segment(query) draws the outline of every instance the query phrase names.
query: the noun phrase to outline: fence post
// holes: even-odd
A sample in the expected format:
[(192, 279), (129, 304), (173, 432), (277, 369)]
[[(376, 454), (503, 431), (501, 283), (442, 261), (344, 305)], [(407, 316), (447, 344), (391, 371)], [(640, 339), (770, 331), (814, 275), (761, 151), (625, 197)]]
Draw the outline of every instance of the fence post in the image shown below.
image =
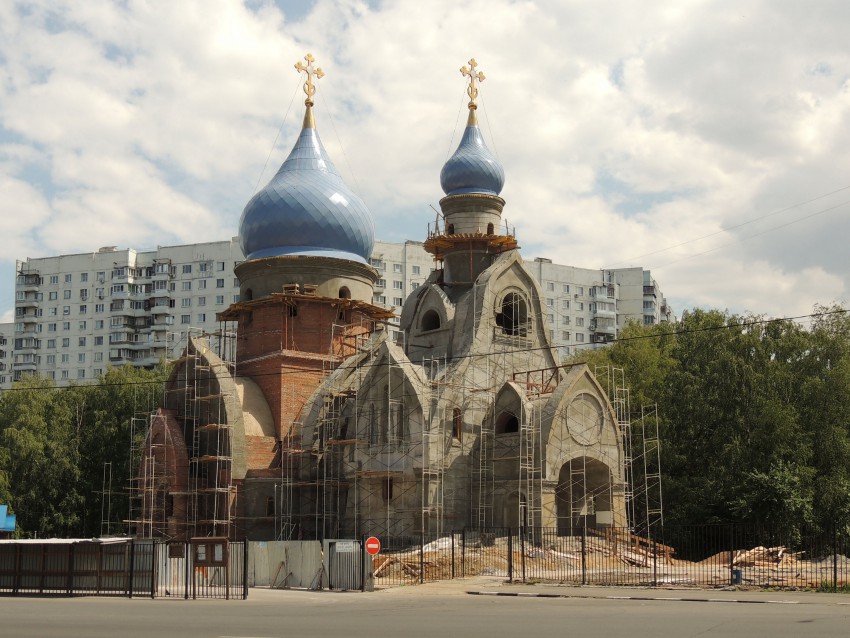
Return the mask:
[(729, 584), (730, 586), (734, 584), (734, 558), (735, 554), (734, 541), (734, 523), (729, 525)]
[(156, 575), (159, 549), (159, 544), (154, 541), (151, 545), (151, 562), (150, 591), (151, 600), (155, 598)]
[(653, 556), (653, 587), (658, 587), (657, 566), (657, 550), (656, 541), (654, 537), (651, 540), (651, 545)]
[(189, 541), (184, 542), (184, 599), (187, 600), (189, 599), (190, 576), (192, 572), (192, 569), (190, 565), (190, 561), (193, 560), (192, 547)]
[(465, 570), (465, 548), (466, 528), (464, 527), (461, 533), (461, 565), (462, 577), (466, 577)]
[(247, 600), (248, 594), (248, 570), (249, 548), (248, 544), (249, 542), (247, 536), (243, 540), (243, 568), (242, 579), (243, 587), (242, 596), (243, 600)]
[(833, 591), (838, 592), (838, 564), (837, 566), (838, 544), (837, 525), (834, 521), (833, 526)]
[(420, 541), (420, 571), (419, 578), (420, 584), (424, 583), (424, 553), (425, 535), (424, 528), (421, 532)]
[(509, 583), (513, 581), (513, 545), (512, 541), (513, 537), (513, 528), (508, 528), (508, 540), (507, 544), (508, 560), (508, 569), (507, 574)]
[(13, 595), (18, 595), (19, 593), (21, 576), (21, 544), (15, 544), (15, 565), (13, 589)]
[(68, 596), (73, 596), (74, 568), (74, 543), (70, 543), (68, 549), (68, 571), (66, 587)]
[(526, 577), (525, 542), (525, 526), (520, 526), (520, 540), (521, 562), (521, 571), (522, 583), (526, 582)]
[(366, 592), (366, 577), (367, 569), (366, 565), (367, 557), (372, 558), (366, 551), (366, 537), (363, 533), (360, 540), (361, 568), (361, 592)]
[(134, 591), (135, 561), (135, 539), (130, 539), (129, 555), (128, 578), (128, 598), (132, 599)]
[(456, 531), (452, 530), (451, 535), (451, 579), (455, 579), (455, 532)]
[(581, 536), (581, 558), (582, 580), (582, 585), (587, 585), (586, 554), (586, 527), (582, 525)]

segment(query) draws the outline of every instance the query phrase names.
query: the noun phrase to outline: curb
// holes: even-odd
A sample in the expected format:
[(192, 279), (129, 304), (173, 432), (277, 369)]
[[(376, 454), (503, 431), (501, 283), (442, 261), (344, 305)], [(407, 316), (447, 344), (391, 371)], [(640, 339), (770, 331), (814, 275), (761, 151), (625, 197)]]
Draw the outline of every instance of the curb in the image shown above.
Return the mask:
[(799, 601), (727, 599), (707, 598), (675, 597), (627, 596), (598, 596), (574, 594), (535, 593), (517, 592), (466, 591), (467, 595), (495, 596), (525, 597), (548, 598), (565, 598), (588, 599), (646, 601), (677, 602), (733, 603), (742, 604), (799, 604)]

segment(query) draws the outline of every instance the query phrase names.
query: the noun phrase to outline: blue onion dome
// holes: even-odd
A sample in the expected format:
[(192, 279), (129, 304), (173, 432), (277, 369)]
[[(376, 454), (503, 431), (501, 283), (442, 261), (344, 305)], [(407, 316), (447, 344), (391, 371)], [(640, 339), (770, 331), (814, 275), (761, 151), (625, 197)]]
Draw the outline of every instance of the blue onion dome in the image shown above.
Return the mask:
[(504, 185), (504, 169), (485, 144), (475, 114), (474, 106), (471, 106), (468, 122), (462, 139), (456, 151), (443, 167), (440, 176), (441, 186), (446, 195), (452, 195), (468, 193), (478, 193), (498, 196)]
[(321, 142), (313, 118), (311, 104), (308, 104), (301, 133), (291, 152), (271, 181), (252, 198), (245, 207), (240, 220), (240, 243), (247, 260), (288, 255), (304, 255), (332, 257), (366, 263), (374, 245), (374, 225), (371, 215), (364, 202), (348, 188), (335, 168)]

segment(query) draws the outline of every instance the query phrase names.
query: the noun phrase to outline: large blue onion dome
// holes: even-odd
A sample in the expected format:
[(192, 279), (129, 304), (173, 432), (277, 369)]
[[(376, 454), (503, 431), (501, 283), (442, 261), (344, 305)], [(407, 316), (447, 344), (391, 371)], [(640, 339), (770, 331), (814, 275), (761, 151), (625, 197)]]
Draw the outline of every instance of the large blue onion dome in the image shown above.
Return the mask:
[(475, 106), (471, 104), (467, 125), (462, 139), (456, 151), (443, 167), (440, 176), (441, 186), (446, 195), (452, 195), (468, 193), (478, 193), (490, 195), (499, 195), (504, 185), (505, 177), (503, 167), (486, 146), (475, 115)]
[(332, 163), (320, 140), (313, 118), (311, 104), (308, 104), (301, 133), (291, 152), (271, 181), (252, 198), (245, 207), (240, 220), (240, 243), (247, 260), (286, 255), (326, 256), (366, 263), (374, 245), (374, 225), (371, 215), (364, 202), (348, 188)]

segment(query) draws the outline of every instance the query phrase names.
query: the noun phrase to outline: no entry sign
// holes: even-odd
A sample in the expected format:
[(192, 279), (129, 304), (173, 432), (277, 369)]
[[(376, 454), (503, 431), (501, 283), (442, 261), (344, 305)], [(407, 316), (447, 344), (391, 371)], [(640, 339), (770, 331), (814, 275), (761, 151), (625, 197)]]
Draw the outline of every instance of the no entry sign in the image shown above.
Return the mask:
[(381, 546), (380, 540), (376, 537), (372, 536), (366, 539), (365, 546), (367, 553), (371, 555), (376, 555), (380, 552)]

